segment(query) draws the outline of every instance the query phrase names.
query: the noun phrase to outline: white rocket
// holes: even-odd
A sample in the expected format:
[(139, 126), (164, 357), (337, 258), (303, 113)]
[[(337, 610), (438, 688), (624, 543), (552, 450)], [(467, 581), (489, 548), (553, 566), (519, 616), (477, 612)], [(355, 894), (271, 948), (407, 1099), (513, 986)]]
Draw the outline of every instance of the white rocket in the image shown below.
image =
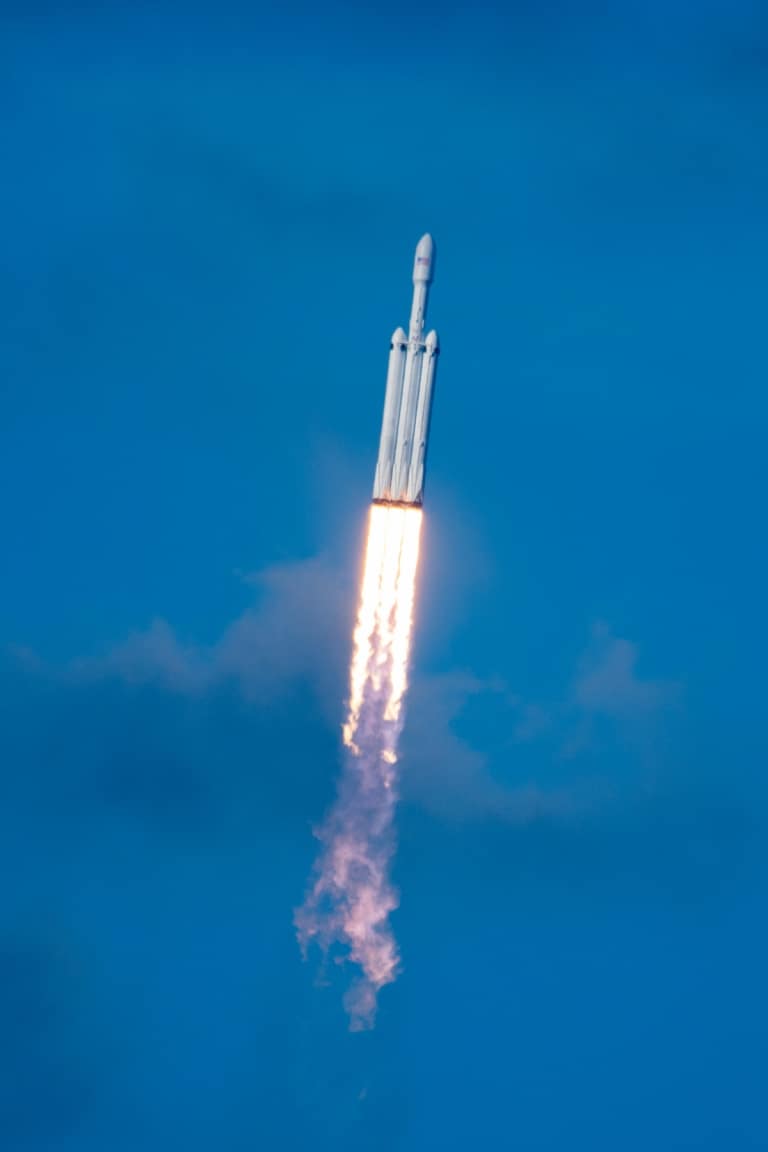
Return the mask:
[(416, 247), (413, 274), (413, 294), (408, 337), (400, 326), (392, 336), (379, 452), (373, 492), (373, 502), (387, 504), (422, 505), (427, 443), (439, 345), (436, 330), (423, 337), (429, 287), (433, 277), (435, 249), (431, 236), (426, 233)]

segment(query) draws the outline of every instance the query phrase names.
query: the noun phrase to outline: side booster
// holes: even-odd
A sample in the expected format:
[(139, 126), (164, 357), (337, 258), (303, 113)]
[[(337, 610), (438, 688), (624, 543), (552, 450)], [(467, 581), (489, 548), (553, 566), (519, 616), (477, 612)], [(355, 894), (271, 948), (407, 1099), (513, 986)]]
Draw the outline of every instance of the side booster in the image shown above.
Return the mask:
[(436, 330), (423, 337), (429, 288), (433, 278), (435, 248), (431, 236), (426, 233), (416, 247), (413, 274), (413, 295), (408, 336), (400, 326), (392, 335), (380, 443), (373, 493), (374, 503), (421, 506), (423, 497), (427, 446), (439, 344)]

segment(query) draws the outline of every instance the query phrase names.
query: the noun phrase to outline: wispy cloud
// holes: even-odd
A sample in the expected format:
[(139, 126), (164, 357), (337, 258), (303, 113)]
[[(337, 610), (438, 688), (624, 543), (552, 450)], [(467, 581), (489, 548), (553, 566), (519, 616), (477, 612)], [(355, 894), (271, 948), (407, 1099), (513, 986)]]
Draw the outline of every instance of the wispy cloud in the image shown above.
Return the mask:
[[(597, 623), (572, 678), (564, 677), (562, 694), (554, 700), (539, 701), (526, 699), (498, 679), (488, 680), (466, 672), (415, 680), (404, 744), (408, 764), (404, 777), (405, 794), (442, 817), (454, 819), (492, 818), (511, 822), (571, 818), (614, 793), (615, 781), (597, 777), (592, 766), (593, 756), (612, 731), (642, 735), (636, 746), (645, 753), (652, 733), (663, 713), (680, 699), (682, 688), (677, 682), (640, 676), (638, 646), (613, 634), (605, 623)], [(460, 736), (465, 713), (479, 699), (493, 714), (486, 726), (487, 745), (484, 750)], [(581, 756), (579, 770), (552, 772), (552, 767)], [(630, 741), (625, 741), (623, 756), (631, 758)]]
[(640, 677), (637, 668), (639, 648), (628, 640), (614, 636), (606, 624), (601, 622), (594, 627), (592, 640), (584, 655), (572, 688), (572, 697), (575, 705), (586, 713), (618, 717), (651, 712), (673, 701), (679, 693), (679, 685), (674, 682)]
[(243, 577), (256, 591), (256, 605), (234, 620), (216, 642), (206, 646), (182, 642), (164, 619), (155, 619), (146, 630), (135, 632), (101, 658), (73, 661), (68, 675), (82, 680), (115, 679), (131, 684), (154, 683), (171, 692), (194, 696), (228, 684), (236, 686), (247, 700), (268, 702), (301, 682), (311, 685), (321, 702), (338, 714), (338, 697), (346, 658), (345, 643), (352, 626), (347, 589), (332, 565), (321, 557), (277, 567)]
[[(660, 714), (681, 695), (678, 683), (641, 675), (638, 646), (598, 623), (572, 676), (564, 668), (562, 694), (555, 700), (528, 699), (501, 680), (463, 671), (413, 676), (403, 743), (403, 797), (447, 820), (495, 819), (510, 823), (573, 817), (606, 793), (607, 784), (596, 781), (589, 767), (590, 753), (611, 728), (651, 731)], [(114, 680), (129, 684), (153, 684), (168, 692), (193, 697), (233, 686), (254, 707), (263, 708), (301, 686), (311, 689), (329, 726), (341, 727), (354, 602), (352, 585), (327, 558), (319, 557), (271, 568), (243, 578), (254, 589), (255, 605), (232, 622), (212, 645), (199, 645), (181, 640), (167, 621), (158, 618), (144, 631), (137, 631), (100, 658), (74, 661), (65, 671), (68, 678), (83, 681)], [(494, 716), (484, 727), (465, 721), (477, 704)], [(565, 775), (548, 771), (547, 766), (570, 761), (582, 756), (585, 762)], [(28, 667), (44, 671), (27, 651), (19, 654)]]
[(439, 816), (450, 820), (497, 819), (514, 823), (524, 823), (542, 817), (557, 818), (573, 814), (580, 804), (579, 789), (567, 788), (544, 789), (534, 781), (525, 781), (522, 769), (515, 784), (496, 778), (491, 771), (490, 757), (458, 734), (457, 725), (469, 703), (477, 697), (494, 697), (498, 706), (499, 721), (513, 731), (518, 724), (519, 708), (498, 680), (486, 681), (467, 673), (454, 673), (415, 681), (412, 692), (404, 746), (405, 770), (403, 780), (404, 795)]

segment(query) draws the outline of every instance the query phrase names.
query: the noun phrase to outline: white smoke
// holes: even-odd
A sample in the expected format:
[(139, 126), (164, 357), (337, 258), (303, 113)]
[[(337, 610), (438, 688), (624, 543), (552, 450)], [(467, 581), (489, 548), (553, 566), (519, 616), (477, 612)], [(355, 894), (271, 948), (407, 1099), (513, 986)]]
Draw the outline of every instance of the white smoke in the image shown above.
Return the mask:
[(336, 801), (317, 836), (323, 845), (304, 906), (295, 914), (298, 937), (304, 951), (314, 939), (327, 954), (336, 944), (361, 971), (344, 1000), (353, 1030), (373, 1025), (379, 989), (397, 978), (400, 957), (388, 918), (399, 902), (388, 873), (395, 847), (394, 816), (397, 799), (397, 748), (403, 721), (402, 706), (406, 688), (421, 521), (420, 510), (375, 506), (371, 512), (364, 572), (350, 670), (350, 700), (344, 731), (345, 758)]

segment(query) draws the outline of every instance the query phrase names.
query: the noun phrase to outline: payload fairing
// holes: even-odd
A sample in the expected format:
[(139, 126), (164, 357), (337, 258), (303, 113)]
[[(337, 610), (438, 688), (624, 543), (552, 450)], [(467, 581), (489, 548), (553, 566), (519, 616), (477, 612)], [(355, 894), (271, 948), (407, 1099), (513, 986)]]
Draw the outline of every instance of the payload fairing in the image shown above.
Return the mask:
[(429, 287), (433, 277), (435, 250), (431, 235), (425, 234), (416, 247), (413, 274), (413, 295), (408, 336), (400, 326), (394, 333), (391, 342), (380, 444), (373, 493), (374, 503), (418, 506), (422, 504), (428, 435), (439, 345), (436, 330), (423, 337)]

